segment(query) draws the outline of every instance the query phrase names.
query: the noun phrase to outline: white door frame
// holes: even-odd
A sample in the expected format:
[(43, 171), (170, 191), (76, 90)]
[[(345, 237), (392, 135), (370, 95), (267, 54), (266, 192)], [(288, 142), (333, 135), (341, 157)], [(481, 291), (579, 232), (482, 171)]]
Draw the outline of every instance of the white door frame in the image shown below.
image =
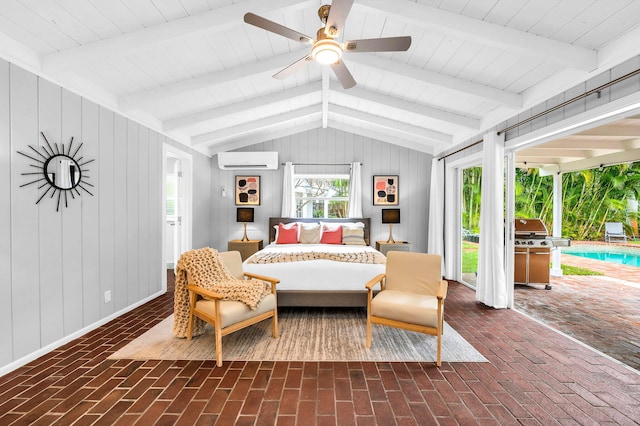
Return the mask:
[(165, 246), (167, 237), (166, 232), (166, 203), (167, 159), (170, 154), (181, 159), (182, 171), (183, 198), (182, 209), (182, 236), (181, 245), (184, 251), (191, 250), (192, 246), (193, 198), (192, 200), (193, 188), (193, 155), (172, 145), (164, 143), (162, 155), (162, 176), (163, 180), (162, 189), (162, 209), (161, 213), (163, 226), (162, 229), (162, 265), (163, 289), (166, 291), (167, 286), (166, 281), (166, 269), (167, 259), (165, 251)]
[(446, 257), (452, 260), (449, 264), (453, 267), (453, 271), (452, 278), (466, 285), (462, 280), (462, 273), (461, 269), (462, 265), (462, 204), (461, 200), (462, 188), (462, 170), (471, 167), (482, 166), (482, 151), (458, 159), (447, 161), (445, 173), (447, 176), (447, 183), (449, 187), (444, 193), (450, 196), (449, 200), (444, 200), (447, 205), (447, 210), (453, 213), (447, 215), (448, 218), (455, 218), (455, 227), (449, 228), (452, 232), (448, 235), (451, 237), (447, 243), (447, 252)]

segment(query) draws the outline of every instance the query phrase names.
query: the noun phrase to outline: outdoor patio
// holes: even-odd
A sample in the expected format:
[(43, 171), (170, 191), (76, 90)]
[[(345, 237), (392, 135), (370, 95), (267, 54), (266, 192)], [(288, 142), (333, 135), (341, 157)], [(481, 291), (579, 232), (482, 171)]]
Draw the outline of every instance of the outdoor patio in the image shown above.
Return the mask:
[(563, 254), (561, 263), (604, 273), (604, 276), (590, 276), (568, 275), (561, 277), (551, 277), (552, 290), (544, 290), (544, 285), (516, 285), (514, 301), (516, 309), (565, 334), (600, 351), (640, 371), (640, 268)]

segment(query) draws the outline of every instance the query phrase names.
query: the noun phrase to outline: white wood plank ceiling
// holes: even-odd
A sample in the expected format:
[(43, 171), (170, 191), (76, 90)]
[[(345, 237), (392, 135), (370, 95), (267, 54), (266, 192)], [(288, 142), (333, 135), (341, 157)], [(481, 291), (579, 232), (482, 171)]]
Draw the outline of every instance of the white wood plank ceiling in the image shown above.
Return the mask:
[[(328, 67), (313, 63), (287, 79), (277, 80), (271, 75), (309, 53), (310, 47), (244, 23), (243, 17), (248, 11), (313, 37), (322, 25), (317, 15), (318, 8), (330, 0), (0, 0), (0, 54), (5, 58), (166, 133), (204, 153), (212, 154), (320, 127), (334, 128), (435, 154), (451, 148), (526, 109), (640, 53), (640, 0), (356, 0), (347, 18), (341, 40), (411, 35), (413, 43), (407, 52), (379, 53), (345, 53), (344, 59), (358, 85), (344, 90)], [(537, 156), (544, 157), (545, 151), (538, 147)]]

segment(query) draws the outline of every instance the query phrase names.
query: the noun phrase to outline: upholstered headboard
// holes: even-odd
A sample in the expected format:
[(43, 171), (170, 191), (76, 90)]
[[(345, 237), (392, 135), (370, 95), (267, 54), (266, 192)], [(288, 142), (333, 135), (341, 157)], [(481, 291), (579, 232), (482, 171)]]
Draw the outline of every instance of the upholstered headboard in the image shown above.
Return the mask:
[(350, 222), (360, 222), (364, 223), (364, 239), (367, 245), (370, 245), (370, 218), (336, 218), (330, 219), (308, 218), (285, 218), (271, 217), (269, 220), (269, 243), (275, 241), (275, 228), (273, 227), (281, 223), (285, 224), (293, 222), (307, 222), (305, 223), (324, 222), (341, 223)]

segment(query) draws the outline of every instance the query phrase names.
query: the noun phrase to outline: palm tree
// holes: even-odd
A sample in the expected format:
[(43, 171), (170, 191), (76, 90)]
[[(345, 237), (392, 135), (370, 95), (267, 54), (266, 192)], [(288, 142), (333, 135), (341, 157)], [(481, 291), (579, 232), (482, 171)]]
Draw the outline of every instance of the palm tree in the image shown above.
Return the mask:
[[(627, 224), (627, 232), (637, 232), (628, 222), (634, 223), (637, 219), (637, 211), (628, 211), (628, 205), (634, 205), (633, 201), (640, 199), (640, 163), (617, 165), (568, 173), (563, 174), (563, 236), (578, 240), (597, 240), (602, 238), (605, 222), (621, 222)], [(552, 212), (553, 180), (551, 176), (541, 177), (536, 169), (517, 169), (516, 174), (516, 204), (515, 211), (517, 217), (538, 217), (550, 228), (552, 224)]]

